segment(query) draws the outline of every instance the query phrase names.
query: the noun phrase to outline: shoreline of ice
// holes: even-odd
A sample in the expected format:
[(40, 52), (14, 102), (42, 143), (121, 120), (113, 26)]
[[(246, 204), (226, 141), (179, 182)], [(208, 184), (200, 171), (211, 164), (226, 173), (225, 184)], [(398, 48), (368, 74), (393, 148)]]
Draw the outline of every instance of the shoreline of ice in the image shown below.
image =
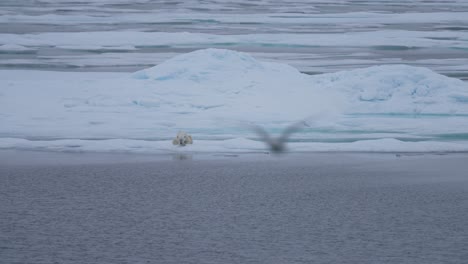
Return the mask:
[[(263, 142), (244, 138), (237, 138), (225, 140), (195, 140), (195, 144), (182, 147), (172, 145), (171, 140), (150, 141), (144, 140), (122, 139), (89, 140), (77, 139), (49, 140), (31, 140), (15, 138), (0, 138), (0, 150), (26, 150), (56, 152), (88, 153), (123, 153), (146, 154), (190, 154), (231, 153), (235, 154), (248, 153), (255, 153), (272, 154)], [(468, 153), (468, 141), (450, 142), (404, 142), (396, 139), (388, 138), (383, 139), (369, 140), (364, 140), (346, 143), (323, 143), (319, 142), (309, 143), (288, 143), (286, 153), (317, 153), (326, 152), (377, 153)]]

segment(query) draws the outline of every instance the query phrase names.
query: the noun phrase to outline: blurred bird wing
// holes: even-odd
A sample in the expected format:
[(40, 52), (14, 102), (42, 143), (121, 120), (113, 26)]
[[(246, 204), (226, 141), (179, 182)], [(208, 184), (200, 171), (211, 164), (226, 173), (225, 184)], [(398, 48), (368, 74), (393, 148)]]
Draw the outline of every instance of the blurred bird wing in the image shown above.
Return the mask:
[(299, 121), (285, 128), (285, 129), (281, 135), (278, 140), (281, 142), (285, 142), (289, 137), (291, 134), (299, 131), (305, 127), (306, 125), (305, 121)]
[(252, 129), (260, 136), (261, 140), (267, 143), (271, 143), (271, 138), (267, 132), (261, 127), (257, 125), (250, 125), (251, 129)]

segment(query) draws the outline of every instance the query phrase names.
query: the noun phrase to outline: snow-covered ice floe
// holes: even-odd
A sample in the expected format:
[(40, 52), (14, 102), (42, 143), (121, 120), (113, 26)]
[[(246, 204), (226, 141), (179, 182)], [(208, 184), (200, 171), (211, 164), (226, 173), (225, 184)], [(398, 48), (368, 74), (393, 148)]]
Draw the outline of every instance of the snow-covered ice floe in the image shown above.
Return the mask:
[[(290, 137), (288, 149), (297, 152), (320, 151), (386, 151), (395, 152), (468, 151), (468, 84), (460, 80), (443, 76), (425, 68), (402, 65), (387, 65), (319, 75), (305, 75), (289, 65), (260, 61), (245, 53), (218, 49), (204, 49), (174, 57), (154, 67), (133, 73), (82, 73), (11, 70), (0, 70), (0, 148), (70, 151), (97, 151), (154, 153), (187, 152), (257, 152), (266, 150), (265, 146), (250, 128), (252, 124), (261, 126), (274, 135), (293, 123), (301, 122), (301, 129)], [(193, 135), (194, 144), (186, 147), (173, 146), (171, 141), (180, 129)]]

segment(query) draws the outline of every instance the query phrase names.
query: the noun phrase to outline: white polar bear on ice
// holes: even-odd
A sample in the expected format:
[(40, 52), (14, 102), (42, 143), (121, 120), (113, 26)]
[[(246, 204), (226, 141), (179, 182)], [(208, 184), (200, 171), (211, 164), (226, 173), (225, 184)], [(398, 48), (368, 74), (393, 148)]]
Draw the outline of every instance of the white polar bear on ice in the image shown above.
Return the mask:
[(186, 132), (180, 131), (177, 134), (176, 138), (174, 138), (172, 142), (174, 146), (175, 145), (184, 146), (187, 144), (193, 144), (193, 141), (191, 135), (187, 134)]

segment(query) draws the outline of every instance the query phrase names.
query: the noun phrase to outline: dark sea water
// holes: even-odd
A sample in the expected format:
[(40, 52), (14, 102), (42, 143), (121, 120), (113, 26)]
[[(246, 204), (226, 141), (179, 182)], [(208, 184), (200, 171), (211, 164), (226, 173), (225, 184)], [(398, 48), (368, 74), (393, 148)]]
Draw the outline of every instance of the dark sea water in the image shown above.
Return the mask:
[(0, 163), (0, 263), (277, 263), (445, 263), (462, 264), (468, 259), (468, 195), (467, 156), (463, 154), (400, 156), (389, 154), (319, 154), (256, 158), (237, 156), (201, 159), (190, 157), (150, 161), (150, 156), (125, 162), (125, 158), (111, 156), (99, 161), (99, 155), (55, 154), (46, 159), (47, 155), (6, 154), (10, 155)]

